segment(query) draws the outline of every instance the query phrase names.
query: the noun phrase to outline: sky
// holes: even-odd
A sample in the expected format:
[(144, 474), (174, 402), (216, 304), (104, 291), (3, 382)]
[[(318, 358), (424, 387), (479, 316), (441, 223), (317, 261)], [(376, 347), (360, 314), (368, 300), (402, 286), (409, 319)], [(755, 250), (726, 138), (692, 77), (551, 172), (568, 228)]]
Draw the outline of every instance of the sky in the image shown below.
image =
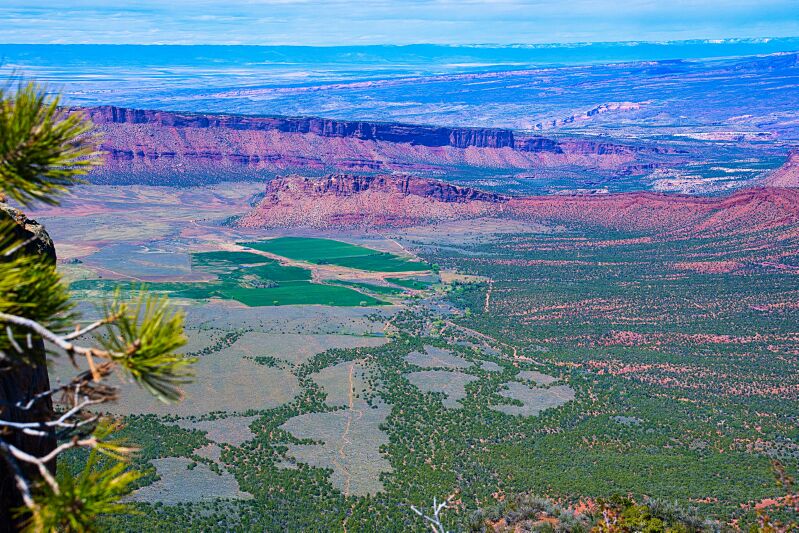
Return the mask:
[(373, 44), (517, 44), (780, 37), (799, 37), (799, 0), (361, 0), (141, 0), (125, 1), (103, 0), (0, 0), (0, 43), (207, 44), (294, 45), (319, 46)]

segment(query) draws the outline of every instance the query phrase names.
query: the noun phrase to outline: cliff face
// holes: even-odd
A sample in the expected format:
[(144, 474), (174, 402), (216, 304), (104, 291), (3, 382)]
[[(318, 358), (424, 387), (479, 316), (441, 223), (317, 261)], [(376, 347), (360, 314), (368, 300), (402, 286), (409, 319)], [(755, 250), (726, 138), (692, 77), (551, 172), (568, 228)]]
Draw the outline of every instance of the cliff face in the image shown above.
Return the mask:
[(636, 173), (662, 158), (664, 151), (653, 147), (619, 144), (596, 138), (551, 138), (535, 135), (521, 135), (510, 130), (486, 128), (451, 128), (404, 124), (333, 120), (313, 117), (266, 117), (192, 114), (107, 107), (80, 109), (94, 121), (104, 138), (101, 148), (106, 152), (107, 165), (92, 175), (93, 181), (111, 183), (181, 184), (257, 177), (263, 173), (312, 172), (318, 174), (328, 172), (452, 173), (467, 168), (502, 172), (564, 167), (570, 169), (581, 167), (623, 174)]
[(585, 224), (627, 230), (655, 232), (661, 236), (670, 238), (715, 237), (752, 234), (772, 231), (771, 238), (793, 238), (799, 234), (799, 191), (779, 188), (752, 188), (739, 190), (726, 197), (701, 197), (644, 192), (598, 195), (549, 196), (514, 198), (508, 203), (507, 211), (517, 217), (551, 220), (560, 222)]
[[(146, 124), (172, 128), (220, 128), (244, 131), (274, 131), (282, 133), (312, 134), (332, 138), (350, 138), (368, 141), (382, 141), (432, 147), (450, 146), (457, 148), (477, 147), (482, 148), (516, 148), (513, 131), (498, 129), (478, 129), (464, 128), (458, 129), (394, 123), (375, 123), (359, 121), (344, 121), (312, 117), (258, 117), (227, 115), (200, 115), (104, 106), (85, 110), (95, 124)], [(519, 149), (533, 151), (522, 144)]]
[[(29, 410), (15, 408), (7, 405), (22, 401), (26, 401), (33, 395), (50, 389), (44, 344), (41, 339), (33, 338), (32, 349), (26, 352), (32, 362), (25, 364), (12, 364), (0, 363), (0, 411), (4, 420), (16, 422), (37, 422), (52, 419), (53, 407), (50, 399), (38, 402)], [(54, 246), (49, 236), (41, 225), (29, 219), (19, 211), (0, 202), (0, 223), (13, 222), (11, 231), (16, 238), (26, 243), (25, 247), (17, 253), (44, 255), (55, 262), (56, 258)], [(4, 461), (0, 461), (0, 530), (13, 530), (19, 519), (13, 517), (12, 511), (24, 504), (15, 485), (13, 475)], [(18, 431), (4, 438), (20, 449), (35, 456), (44, 456), (54, 449), (56, 444), (54, 436), (42, 437), (24, 435)], [(37, 479), (40, 475), (34, 467), (24, 467), (30, 479)], [(50, 466), (54, 471), (55, 461)]]
[(570, 224), (583, 224), (651, 233), (662, 238), (753, 236), (758, 238), (798, 240), (799, 234), (799, 190), (780, 188), (757, 188), (740, 190), (726, 197), (697, 197), (644, 192), (639, 193), (522, 197), (508, 197), (467, 187), (460, 187), (435, 180), (404, 176), (371, 176), (331, 175), (316, 179), (291, 177), (274, 180), (267, 184), (263, 198), (255, 208), (240, 219), (239, 225), (249, 227), (274, 227), (289, 226), (330, 227), (336, 224), (373, 227), (404, 226), (436, 221), (500, 215), (520, 219)]
[(334, 227), (338, 225), (349, 227), (375, 227), (406, 226), (441, 220), (449, 220), (497, 214), (508, 199), (503, 196), (466, 187), (460, 187), (439, 181), (406, 176), (356, 176), (339, 174), (317, 179), (312, 179), (296, 176), (273, 180), (267, 184), (264, 197), (253, 210), (239, 220), (238, 225), (244, 227)]
[(273, 196), (288, 192), (299, 195), (320, 197), (328, 195), (343, 197), (349, 197), (369, 191), (383, 194), (412, 195), (443, 203), (461, 203), (474, 202), (502, 203), (507, 201), (507, 197), (494, 193), (486, 192), (467, 187), (461, 187), (441, 181), (407, 176), (360, 176), (340, 174), (317, 179), (294, 177), (271, 180), (266, 187), (266, 196)]

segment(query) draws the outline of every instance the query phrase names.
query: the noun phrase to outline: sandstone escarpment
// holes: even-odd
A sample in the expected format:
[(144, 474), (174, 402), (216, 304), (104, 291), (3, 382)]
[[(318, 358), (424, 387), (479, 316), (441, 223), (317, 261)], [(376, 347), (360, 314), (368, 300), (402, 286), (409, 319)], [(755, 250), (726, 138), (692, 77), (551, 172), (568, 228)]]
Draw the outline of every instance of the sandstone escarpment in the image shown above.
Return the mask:
[(453, 128), (407, 124), (335, 120), (312, 117), (278, 117), (194, 114), (130, 109), (107, 106), (72, 111), (87, 114), (103, 135), (102, 149), (106, 154), (106, 164), (91, 177), (96, 182), (169, 184), (261, 177), (265, 174), (345, 172), (398, 172), (422, 174), (455, 172), (465, 168), (510, 171), (560, 167), (601, 169), (611, 172), (628, 173), (674, 151), (649, 146), (618, 144), (602, 138), (552, 138), (493, 128)]
[(266, 196), (274, 196), (284, 192), (291, 192), (311, 196), (333, 195), (343, 197), (348, 197), (369, 191), (376, 193), (410, 195), (427, 198), (437, 202), (450, 203), (456, 202), (463, 203), (475, 201), (494, 203), (502, 203), (507, 201), (507, 197), (494, 193), (481, 191), (470, 187), (462, 187), (441, 181), (407, 176), (363, 176), (339, 174), (317, 179), (294, 177), (274, 180), (268, 183), (266, 189)]
[(246, 227), (333, 227), (337, 225), (365, 227), (405, 226), (434, 221), (494, 216), (568, 224), (590, 225), (622, 230), (645, 232), (663, 238), (677, 238), (761, 235), (770, 239), (799, 239), (799, 190), (782, 188), (761, 188), (743, 189), (725, 197), (702, 197), (645, 192), (612, 194), (509, 197), (468, 187), (461, 187), (436, 180), (398, 175), (380, 176), (331, 175), (323, 178), (290, 177), (273, 180), (267, 184), (263, 197), (256, 207), (239, 220), (239, 225)]
[(338, 225), (346, 227), (370, 227), (407, 226), (428, 222), (499, 214), (508, 198), (497, 194), (454, 185), (439, 181), (408, 176), (371, 176), (332, 175), (319, 179), (312, 179), (296, 176), (269, 181), (263, 198), (255, 208), (240, 219), (238, 225), (244, 227), (334, 227)]
[(726, 197), (703, 197), (644, 192), (596, 195), (546, 196), (515, 198), (507, 204), (507, 212), (517, 217), (593, 225), (617, 229), (654, 232), (662, 236), (685, 237), (711, 237), (749, 234), (767, 230), (784, 230), (792, 236), (799, 225), (799, 191), (779, 188), (752, 188), (739, 190)]
[(405, 124), (337, 120), (314, 117), (260, 117), (252, 116), (192, 114), (122, 108), (111, 106), (84, 109), (95, 124), (146, 124), (172, 128), (220, 128), (244, 131), (274, 131), (285, 133), (314, 134), (322, 137), (341, 138), (352, 138), (361, 140), (411, 144), (430, 147), (452, 146), (457, 148), (478, 147), (499, 148), (514, 147), (514, 134), (510, 130), (479, 128), (462, 128), (458, 129)]

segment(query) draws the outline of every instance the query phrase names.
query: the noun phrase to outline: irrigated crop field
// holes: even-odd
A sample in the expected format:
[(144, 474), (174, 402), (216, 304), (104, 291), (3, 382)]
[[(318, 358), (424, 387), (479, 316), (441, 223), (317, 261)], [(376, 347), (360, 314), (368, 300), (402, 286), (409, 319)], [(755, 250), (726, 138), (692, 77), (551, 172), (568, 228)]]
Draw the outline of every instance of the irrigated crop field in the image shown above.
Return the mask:
[[(365, 306), (386, 305), (384, 301), (347, 287), (311, 282), (311, 271), (295, 266), (285, 266), (270, 258), (248, 252), (217, 251), (192, 254), (191, 271), (197, 273), (216, 277), (207, 282), (154, 282), (147, 285), (150, 290), (168, 293), (171, 297), (204, 300), (212, 298), (237, 301), (249, 307), (316, 304), (338, 306)], [(72, 291), (111, 291), (121, 289), (128, 293), (141, 288), (143, 282), (85, 279), (71, 283)]]
[(328, 264), (361, 270), (381, 272), (401, 272), (424, 271), (430, 268), (428, 264), (393, 254), (343, 242), (329, 239), (290, 237), (285, 237), (256, 242), (241, 243), (243, 246), (296, 260), (319, 264)]

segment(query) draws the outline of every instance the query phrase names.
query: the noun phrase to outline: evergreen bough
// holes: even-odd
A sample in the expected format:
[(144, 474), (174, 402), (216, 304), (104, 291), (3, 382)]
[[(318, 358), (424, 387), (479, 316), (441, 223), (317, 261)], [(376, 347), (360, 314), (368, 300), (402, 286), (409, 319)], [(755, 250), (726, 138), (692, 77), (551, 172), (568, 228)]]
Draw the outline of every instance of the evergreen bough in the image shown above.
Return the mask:
[[(117, 399), (118, 390), (105, 381), (112, 373), (121, 373), (162, 401), (171, 403), (182, 398), (179, 386), (189, 380), (194, 359), (175, 353), (185, 342), (183, 313), (172, 309), (167, 300), (147, 294), (144, 290), (133, 303), (122, 300), (119, 293), (102, 308), (99, 320), (89, 323), (80, 319), (66, 285), (61, 281), (51, 254), (30, 252), (31, 240), (20, 238), (20, 227), (9, 208), (0, 211), (0, 249), (0, 379), (14, 379), (49, 358), (68, 357), (74, 365), (76, 374), (68, 382), (53, 388), (5, 398), (0, 403), (0, 460), (12, 476), (20, 506), (15, 512), (18, 521), (12, 527), (35, 531), (89, 531), (95, 529), (98, 515), (131, 511), (119, 501), (139, 476), (127, 463), (133, 449), (113, 439), (114, 421), (97, 414), (97, 406)], [(31, 83), (20, 83), (0, 89), (0, 207), (7, 198), (24, 207), (37, 203), (54, 204), (92, 168), (100, 164), (97, 137), (90, 122), (79, 113), (66, 113), (59, 105), (59, 97), (49, 97), (44, 87)], [(62, 452), (78, 448), (89, 449), (89, 458), (82, 473), (75, 476), (55, 474), (55, 460)], [(18, 443), (51, 439), (49, 452), (37, 455)], [(50, 416), (32, 421), (21, 414), (42, 411)], [(49, 407), (54, 400), (60, 400), (55, 409)], [(8, 505), (7, 494), (1, 505)]]

